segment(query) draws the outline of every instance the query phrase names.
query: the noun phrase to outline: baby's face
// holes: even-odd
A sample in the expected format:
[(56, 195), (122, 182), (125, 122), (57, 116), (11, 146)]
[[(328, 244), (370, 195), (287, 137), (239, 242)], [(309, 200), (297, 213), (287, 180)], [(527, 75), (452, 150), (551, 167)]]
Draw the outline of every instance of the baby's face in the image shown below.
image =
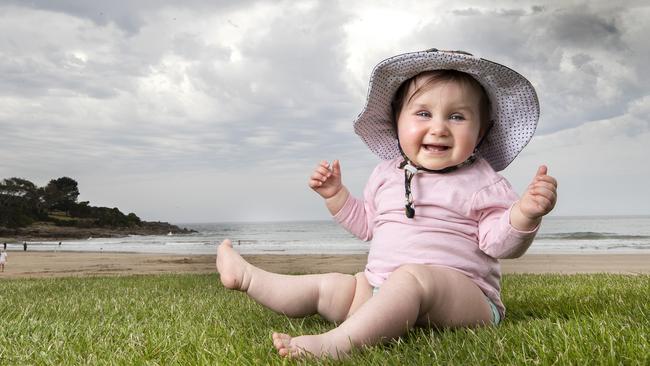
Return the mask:
[[(457, 165), (468, 159), (471, 155), (478, 142), (480, 129), (479, 92), (467, 85), (452, 81), (435, 83), (432, 88), (415, 97), (403, 107), (398, 117), (397, 126), (400, 145), (408, 158), (418, 166), (434, 170), (438, 170)], [(417, 80), (415, 88), (423, 84), (427, 80)], [(409, 96), (414, 92), (409, 90)]]

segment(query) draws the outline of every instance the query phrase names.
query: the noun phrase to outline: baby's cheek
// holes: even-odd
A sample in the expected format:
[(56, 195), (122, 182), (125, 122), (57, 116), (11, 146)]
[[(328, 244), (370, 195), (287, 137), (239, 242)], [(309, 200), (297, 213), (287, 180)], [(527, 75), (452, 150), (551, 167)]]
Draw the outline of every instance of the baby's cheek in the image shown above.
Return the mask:
[(411, 125), (407, 125), (399, 129), (399, 136), (400, 142), (402, 141), (406, 142), (413, 141), (417, 139), (419, 134), (420, 134), (420, 129), (415, 126)]
[(418, 145), (417, 140), (417, 139), (414, 134), (406, 132), (407, 133), (400, 134), (399, 138), (400, 146), (405, 150), (410, 150), (414, 148)]

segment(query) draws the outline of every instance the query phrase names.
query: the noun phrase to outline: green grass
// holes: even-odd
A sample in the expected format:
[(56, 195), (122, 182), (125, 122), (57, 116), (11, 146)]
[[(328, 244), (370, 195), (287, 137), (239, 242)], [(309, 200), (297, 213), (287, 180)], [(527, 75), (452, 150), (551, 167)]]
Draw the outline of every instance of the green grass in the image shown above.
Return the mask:
[[(317, 316), (301, 319), (289, 319), (266, 310), (239, 292), (227, 291), (219, 284), (217, 274), (145, 276), (0, 280), (0, 365), (47, 364), (289, 364), (302, 363), (278, 358), (272, 346), (269, 336), (273, 330), (299, 334), (327, 331), (332, 326)], [(506, 275), (503, 281), (503, 297), (509, 313), (500, 327), (492, 328), (436, 331), (420, 328), (392, 343), (356, 351), (343, 363), (352, 365), (457, 364), (585, 365), (650, 364), (650, 276), (599, 275)], [(324, 364), (337, 363), (333, 361), (318, 361)]]

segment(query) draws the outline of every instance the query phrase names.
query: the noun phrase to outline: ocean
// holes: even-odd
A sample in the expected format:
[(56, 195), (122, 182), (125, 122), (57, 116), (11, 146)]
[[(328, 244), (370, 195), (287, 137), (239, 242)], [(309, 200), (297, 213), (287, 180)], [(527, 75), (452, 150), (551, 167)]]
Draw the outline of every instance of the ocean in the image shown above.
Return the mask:
[[(99, 252), (103, 251), (122, 252), (185, 254), (215, 254), (216, 245), (226, 238), (231, 239), (236, 249), (242, 254), (360, 254), (367, 253), (368, 244), (357, 239), (332, 221), (296, 221), (285, 222), (177, 224), (198, 231), (194, 234), (183, 235), (143, 236), (132, 236), (121, 238), (90, 238), (82, 240), (65, 240), (59, 247), (58, 242), (28, 242), (28, 250), (82, 251)], [(636, 216), (586, 217), (545, 217), (542, 227), (528, 253), (545, 254), (571, 254), (650, 253), (650, 216)], [(22, 244), (8, 244), (8, 249), (13, 250), (22, 249)]]

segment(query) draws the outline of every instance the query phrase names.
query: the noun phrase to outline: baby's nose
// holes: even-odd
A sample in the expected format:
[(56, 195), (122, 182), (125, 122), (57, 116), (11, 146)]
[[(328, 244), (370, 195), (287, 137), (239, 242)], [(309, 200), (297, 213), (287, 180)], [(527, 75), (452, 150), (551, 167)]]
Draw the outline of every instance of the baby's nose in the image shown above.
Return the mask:
[(430, 120), (429, 130), (429, 134), (436, 135), (447, 135), (449, 130), (448, 129), (447, 122), (444, 120), (440, 118), (434, 118)]

